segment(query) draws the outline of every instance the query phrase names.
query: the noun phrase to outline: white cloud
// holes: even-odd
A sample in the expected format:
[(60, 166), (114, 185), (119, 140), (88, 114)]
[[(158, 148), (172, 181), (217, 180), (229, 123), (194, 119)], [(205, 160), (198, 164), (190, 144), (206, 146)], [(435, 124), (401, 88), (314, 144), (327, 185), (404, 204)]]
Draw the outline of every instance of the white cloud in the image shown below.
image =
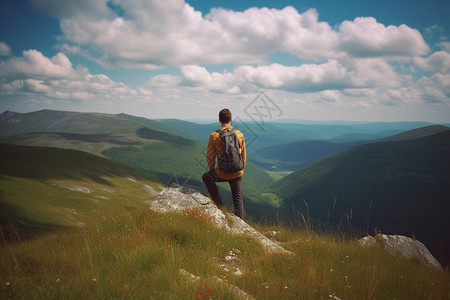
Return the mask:
[(23, 85), (24, 90), (29, 92), (36, 93), (49, 93), (52, 91), (50, 87), (45, 84), (44, 81), (40, 80), (31, 79), (27, 79), (23, 81), (24, 83), (24, 87)]
[(412, 87), (420, 91), (421, 97), (425, 102), (438, 103), (450, 103), (450, 74), (441, 74), (437, 73), (432, 75), (431, 77), (423, 77)]
[(188, 86), (199, 87), (209, 91), (224, 93), (235, 94), (241, 92), (241, 91), (237, 86), (238, 83), (234, 74), (230, 73), (226, 73), (222, 74), (216, 72), (210, 73), (206, 70), (206, 68), (194, 65), (189, 65), (187, 66), (183, 66), (181, 70), (183, 77), (183, 84)]
[(274, 53), (278, 51), (284, 51), (303, 58), (314, 59), (320, 59), (326, 57), (332, 57), (337, 56), (335, 52), (338, 41), (338, 36), (328, 23), (318, 21), (318, 12), (312, 8), (301, 15), (294, 7), (287, 7), (281, 10), (264, 8), (251, 8), (243, 12), (237, 12), (221, 9), (215, 9), (211, 13), (205, 17), (214, 24), (222, 29), (222, 35), (227, 37), (228, 39), (223, 40), (223, 45), (218, 45), (217, 50), (222, 48), (237, 53), (247, 53), (260, 56), (266, 58), (268, 54)]
[[(164, 66), (175, 65), (234, 63), (239, 64), (268, 63), (268, 55), (279, 52), (285, 52), (303, 59), (323, 60), (338, 59), (343, 56), (360, 57), (409, 56), (424, 55), (430, 50), (419, 32), (405, 25), (397, 26), (385, 26), (372, 18), (357, 18), (353, 21), (344, 21), (338, 30), (333, 29), (328, 23), (319, 21), (319, 16), (317, 10), (311, 9), (301, 14), (294, 8), (289, 6), (283, 9), (252, 8), (239, 12), (217, 8), (204, 16), (182, 0), (120, 0), (110, 1), (102, 0), (86, 6), (71, 4), (66, 8), (59, 4), (58, 12), (50, 12), (61, 19), (62, 37), (67, 43), (93, 50), (90, 55), (100, 52), (104, 54), (95, 58), (98, 63), (110, 67), (118, 66), (131, 68), (154, 69)], [(50, 10), (50, 5), (60, 1), (52, 0), (34, 0), (35, 5), (44, 10)], [(110, 8), (111, 3), (123, 11), (120, 15)], [(72, 52), (79, 49), (67, 44), (65, 47)], [(71, 15), (69, 7), (76, 6)]]
[(337, 102), (341, 99), (341, 95), (340, 91), (334, 90), (328, 90), (320, 92), (320, 96), (323, 101), (328, 102), (334, 103)]
[(442, 104), (443, 103), (450, 104), (450, 74), (443, 74), (437, 73), (428, 77), (424, 76), (410, 86), (397, 89), (391, 89), (386, 92), (386, 98), (397, 102), (410, 103), (438, 103)]
[(151, 95), (143, 89), (135, 90), (120, 82), (116, 82), (112, 80), (107, 76), (103, 74), (91, 74), (87, 69), (83, 68), (73, 69), (70, 61), (64, 54), (60, 53), (51, 58), (44, 56), (41, 52), (34, 50), (24, 51), (22, 57), (13, 57), (5, 61), (0, 61), (0, 95), (14, 95), (31, 99), (60, 99), (72, 101), (73, 100), (89, 100), (93, 101), (109, 99), (113, 99), (122, 101), (135, 99), (140, 97), (147, 98)]
[[(148, 103), (151, 111), (158, 105), (161, 113), (168, 109), (163, 104), (169, 103), (171, 110), (182, 112), (190, 102), (206, 109), (212, 105), (220, 105), (231, 98), (237, 103), (263, 90), (287, 95), (285, 101), (301, 96), (305, 104), (338, 109), (348, 104), (363, 107), (415, 103), (450, 103), (450, 43), (444, 42), (437, 45), (442, 51), (431, 53), (420, 32), (406, 25), (387, 26), (370, 17), (345, 21), (333, 27), (319, 19), (319, 14), (314, 8), (301, 13), (289, 6), (283, 9), (251, 8), (241, 12), (217, 8), (204, 15), (182, 0), (101, 0), (97, 1), (43, 0), (30, 0), (36, 10), (59, 18), (62, 33), (57, 48), (61, 52), (50, 58), (35, 50), (24, 51), (21, 57), (11, 57), (9, 46), (0, 41), (0, 81), (0, 96), (21, 98), (43, 103), (49, 101), (95, 103), (106, 105), (122, 103), (125, 108)], [(75, 68), (66, 55), (82, 56), (108, 68), (159, 69), (160, 74), (149, 78), (145, 85), (134, 87), (118, 82), (103, 74), (91, 74), (89, 70), (79, 66)], [(290, 57), (298, 57), (297, 64), (288, 66), (269, 61), (278, 52)], [(224, 64), (230, 71), (213, 72), (209, 64)], [(179, 67), (180, 75), (163, 74), (166, 66)], [(319, 117), (323, 111), (316, 109)]]
[(10, 56), (12, 53), (12, 51), (10, 47), (5, 43), (0, 41), (0, 56)]
[(390, 65), (380, 59), (360, 59), (352, 60), (348, 59), (344, 64), (334, 60), (323, 64), (306, 64), (299, 66), (286, 66), (279, 64), (273, 64), (261, 66), (239, 66), (231, 73), (226, 72), (222, 74), (214, 72), (210, 74), (206, 68), (193, 65), (182, 67), (183, 85), (200, 87), (213, 92), (250, 91), (254, 92), (261, 89), (274, 89), (295, 92), (309, 92), (331, 90), (374, 88), (381, 86), (398, 86), (401, 80)]
[(23, 80), (18, 80), (8, 81), (0, 80), (0, 94), (7, 95), (12, 95), (16, 94), (19, 90), (22, 90), (24, 86), (24, 84)]
[(424, 58), (420, 57), (414, 58), (414, 62), (417, 66), (426, 71), (430, 71), (442, 73), (449, 73), (450, 71), (450, 53), (445, 51), (438, 51), (429, 56), (430, 57)]
[(0, 61), (0, 77), (6, 77), (16, 79), (21, 79), (31, 77), (36, 79), (53, 78), (71, 78), (75, 76), (75, 72), (70, 61), (67, 56), (60, 52), (51, 58), (46, 57), (40, 52), (36, 50), (28, 50), (23, 52), (23, 56), (19, 58), (13, 57), (5, 61)]
[(356, 88), (352, 89), (345, 89), (341, 91), (345, 96), (356, 97), (369, 97), (375, 95), (375, 91), (374, 89), (366, 88)]
[(168, 74), (161, 74), (150, 78), (149, 84), (151, 87), (158, 88), (163, 88), (170, 87), (170, 88), (179, 84), (181, 79), (177, 76), (172, 75)]
[(425, 55), (430, 50), (419, 31), (412, 29), (404, 24), (399, 26), (390, 26), (386, 27), (382, 24), (377, 22), (375, 18), (369, 17), (365, 18), (357, 18), (353, 21), (344, 21), (340, 26), (341, 49), (342, 49), (351, 56), (360, 57), (402, 56), (412, 56)]

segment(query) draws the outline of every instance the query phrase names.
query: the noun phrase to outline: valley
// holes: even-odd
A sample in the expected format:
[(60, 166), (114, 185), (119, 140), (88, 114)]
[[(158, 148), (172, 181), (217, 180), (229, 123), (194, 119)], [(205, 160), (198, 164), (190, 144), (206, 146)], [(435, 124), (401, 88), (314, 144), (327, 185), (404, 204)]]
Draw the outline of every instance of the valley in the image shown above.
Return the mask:
[[(364, 234), (378, 231), (403, 234), (421, 238), (442, 261), (450, 243), (444, 236), (450, 236), (450, 225), (444, 213), (449, 207), (450, 166), (449, 127), (420, 122), (366, 123), (361, 122), (307, 123), (267, 123), (262, 127), (256, 123), (240, 121), (232, 124), (245, 134), (249, 161), (245, 171), (243, 186), (245, 208), (250, 218), (257, 220), (282, 219), (296, 227), (307, 220), (316, 229), (344, 228)], [(208, 136), (219, 124), (199, 124), (175, 119), (153, 120), (122, 114), (117, 115), (52, 111), (46, 110), (24, 114), (6, 112), (0, 115), (0, 142), (5, 144), (39, 147), (23, 149), (48, 149), (31, 151), (40, 161), (44, 156), (49, 165), (42, 164), (41, 169), (55, 168), (63, 162), (57, 159), (61, 154), (42, 156), (55, 150), (78, 150), (79, 155), (93, 154), (107, 164), (112, 162), (129, 167), (148, 177), (153, 184), (160, 187), (176, 183), (195, 188), (207, 194), (200, 177), (206, 170), (205, 152)], [(27, 203), (27, 197), (16, 195), (6, 188), (13, 177), (5, 173), (7, 181), (2, 181), (2, 196), (2, 205), (10, 207), (13, 197), (20, 198), (17, 203)], [(76, 187), (65, 191), (82, 194), (83, 189), (76, 190), (77, 183), (58, 183), (54, 181), (47, 184), (48, 194), (59, 185)], [(231, 196), (227, 184), (218, 184), (227, 206), (231, 206)], [(70, 159), (73, 163), (91, 170), (96, 170), (78, 157)], [(14, 216), (19, 216), (22, 208), (15, 207), (5, 211)], [(71, 222), (58, 224), (64, 226), (84, 221), (75, 219)], [(24, 181), (23, 186), (32, 187), (35, 183)], [(18, 168), (28, 160), (18, 159)], [(101, 180), (96, 178), (94, 184), (102, 184)], [(98, 189), (79, 185), (88, 190)], [(98, 197), (109, 197), (99, 192)], [(77, 208), (67, 207), (66, 212)], [(87, 176), (88, 181), (97, 177)], [(47, 224), (43, 219), (39, 224)]]

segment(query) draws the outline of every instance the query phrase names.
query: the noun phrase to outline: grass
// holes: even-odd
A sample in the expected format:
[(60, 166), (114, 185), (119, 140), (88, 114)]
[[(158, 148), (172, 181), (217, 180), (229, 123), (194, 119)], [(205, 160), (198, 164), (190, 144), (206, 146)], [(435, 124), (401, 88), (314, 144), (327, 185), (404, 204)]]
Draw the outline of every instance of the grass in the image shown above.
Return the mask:
[[(119, 208), (99, 211), (86, 228), (77, 228), (48, 233), (23, 242), (4, 242), (0, 249), (0, 262), (2, 270), (0, 277), (0, 298), (26, 299), (113, 299), (124, 298), (147, 299), (193, 299), (200, 298), (234, 299), (236, 295), (215, 279), (216, 276), (259, 299), (328, 299), (334, 296), (341, 299), (447, 299), (450, 295), (450, 277), (448, 272), (436, 271), (423, 266), (419, 262), (392, 256), (377, 248), (361, 248), (354, 241), (292, 229), (277, 225), (270, 226), (252, 224), (263, 232), (277, 232), (276, 239), (297, 255), (289, 256), (264, 253), (259, 243), (244, 236), (234, 236), (225, 231), (212, 226), (209, 218), (200, 211), (188, 210), (183, 213), (158, 214), (144, 207), (127, 209)], [(240, 277), (226, 271), (220, 264), (231, 251), (235, 251), (239, 268), (245, 275)], [(201, 278), (192, 282), (180, 273), (181, 269)]]
[(7, 239), (15, 235), (14, 230), (19, 230), (23, 238), (29, 238), (41, 232), (63, 227), (84, 226), (97, 211), (117, 207), (140, 207), (143, 201), (149, 200), (152, 194), (156, 194), (160, 188), (160, 184), (152, 178), (131, 168), (84, 152), (52, 148), (19, 146), (0, 144), (0, 162), (2, 167), (0, 171), (0, 224)]
[[(257, 299), (358, 299), (448, 299), (450, 295), (450, 276), (448, 272), (437, 271), (423, 266), (417, 261), (392, 256), (377, 248), (361, 248), (352, 237), (342, 237), (337, 233), (318, 234), (310, 230), (287, 227), (282, 224), (268, 225), (250, 222), (260, 231), (271, 235), (287, 249), (296, 254), (291, 256), (266, 253), (258, 242), (246, 236), (234, 236), (226, 231), (214, 227), (209, 216), (195, 209), (189, 209), (181, 213), (158, 214), (149, 209), (149, 204), (160, 185), (147, 176), (122, 165), (76, 151), (10, 146), (2, 145), (2, 166), (0, 177), (0, 220), (14, 220), (0, 223), (0, 299), (199, 299), (237, 299), (236, 293), (223, 282), (234, 286)], [(243, 277), (233, 272), (238, 267)], [(195, 276), (196, 280), (190, 279), (186, 272)]]

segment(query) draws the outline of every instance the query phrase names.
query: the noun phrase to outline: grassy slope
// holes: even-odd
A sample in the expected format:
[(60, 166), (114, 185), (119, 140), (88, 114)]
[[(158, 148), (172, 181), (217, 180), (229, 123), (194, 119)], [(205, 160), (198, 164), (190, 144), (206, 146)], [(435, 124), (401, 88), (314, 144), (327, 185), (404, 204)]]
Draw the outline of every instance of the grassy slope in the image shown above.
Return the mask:
[(142, 202), (151, 198), (149, 191), (159, 189), (159, 184), (152, 178), (129, 167), (86, 153), (79, 151), (40, 147), (30, 147), (0, 144), (0, 208), (0, 223), (4, 234), (11, 236), (15, 228), (22, 232), (22, 236), (28, 237), (42, 231), (54, 229), (60, 227), (82, 226), (86, 221), (86, 216), (93, 215), (99, 210), (112, 208), (117, 206), (124, 207), (136, 207), (141, 206)]
[[(152, 198), (145, 185), (159, 187), (152, 179), (128, 167), (82, 152), (49, 148), (0, 145), (1, 172), (0, 178), (2, 213), (8, 208), (15, 227), (16, 239), (60, 227), (66, 228), (52, 233), (40, 234), (31, 239), (9, 242), (3, 239), (11, 225), (2, 226), (0, 253), (0, 299), (100, 299), (123, 298), (153, 299), (208, 298), (207, 293), (218, 299), (233, 299), (237, 296), (217, 281), (216, 276), (260, 299), (286, 298), (327, 299), (334, 295), (342, 299), (419, 299), (423, 298), (444, 299), (450, 295), (450, 277), (448, 273), (426, 268), (417, 262), (388, 255), (379, 248), (361, 248), (350, 239), (315, 234), (308, 231), (292, 230), (279, 225), (265, 226), (254, 224), (262, 232), (278, 231), (277, 239), (286, 248), (296, 253), (293, 257), (267, 254), (257, 242), (247, 237), (235, 236), (212, 226), (210, 218), (199, 211), (188, 210), (183, 213), (158, 214), (151, 211), (142, 203)], [(194, 283), (179, 273), (181, 268), (201, 278)], [(240, 277), (223, 269), (223, 262), (231, 269), (238, 267), (245, 275)], [(235, 263), (226, 262), (231, 250), (237, 254)]]
[(286, 211), (292, 211), (291, 202), (306, 215), (307, 211), (303, 199), (308, 203), (310, 216), (316, 219), (320, 217), (323, 223), (330, 219), (332, 213), (335, 220), (345, 216), (351, 210), (352, 218), (351, 223), (355, 226), (369, 230), (375, 227), (385, 232), (400, 233), (408, 235), (415, 234), (419, 240), (430, 243), (435, 241), (440, 244), (444, 241), (447, 248), (450, 242), (446, 237), (450, 236), (450, 224), (447, 213), (450, 209), (448, 198), (450, 191), (450, 130), (424, 138), (405, 141), (376, 143), (358, 147), (330, 156), (287, 176), (274, 184), (271, 189), (285, 201)]
[[(218, 281), (217, 277), (260, 299), (447, 299), (450, 295), (450, 276), (448, 272), (438, 271), (422, 266), (419, 262), (389, 255), (378, 247), (363, 248), (350, 240), (308, 232), (288, 229), (281, 226), (259, 227), (260, 231), (278, 231), (277, 238), (286, 248), (294, 252), (295, 256), (267, 254), (257, 242), (245, 236), (235, 236), (212, 226), (210, 219), (199, 211), (191, 210), (184, 213), (157, 214), (149, 210), (130, 209), (130, 210), (100, 211), (86, 228), (62, 231), (42, 236), (26, 242), (1, 245), (0, 298), (37, 299), (192, 299), (200, 298), (238, 299), (234, 293)], [(179, 270), (185, 270), (199, 277), (195, 282), (181, 274)], [(231, 262), (225, 258), (230, 256), (230, 250), (236, 254)], [(236, 267), (243, 273), (242, 277), (233, 274)], [(232, 270), (227, 272), (221, 264)]]

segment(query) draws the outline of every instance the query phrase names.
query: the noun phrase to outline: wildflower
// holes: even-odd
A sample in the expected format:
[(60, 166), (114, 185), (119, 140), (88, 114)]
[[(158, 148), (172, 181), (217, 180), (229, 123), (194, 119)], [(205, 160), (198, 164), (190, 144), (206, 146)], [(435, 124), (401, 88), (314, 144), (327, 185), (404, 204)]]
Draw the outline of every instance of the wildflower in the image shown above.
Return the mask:
[(98, 280), (95, 278), (93, 278), (92, 281), (95, 282)]
[(213, 289), (209, 287), (208, 290), (210, 291), (214, 290)]
[(208, 292), (204, 295), (209, 296), (210, 296), (212, 295)]
[(10, 286), (10, 282), (6, 282), (5, 285), (6, 286)]

